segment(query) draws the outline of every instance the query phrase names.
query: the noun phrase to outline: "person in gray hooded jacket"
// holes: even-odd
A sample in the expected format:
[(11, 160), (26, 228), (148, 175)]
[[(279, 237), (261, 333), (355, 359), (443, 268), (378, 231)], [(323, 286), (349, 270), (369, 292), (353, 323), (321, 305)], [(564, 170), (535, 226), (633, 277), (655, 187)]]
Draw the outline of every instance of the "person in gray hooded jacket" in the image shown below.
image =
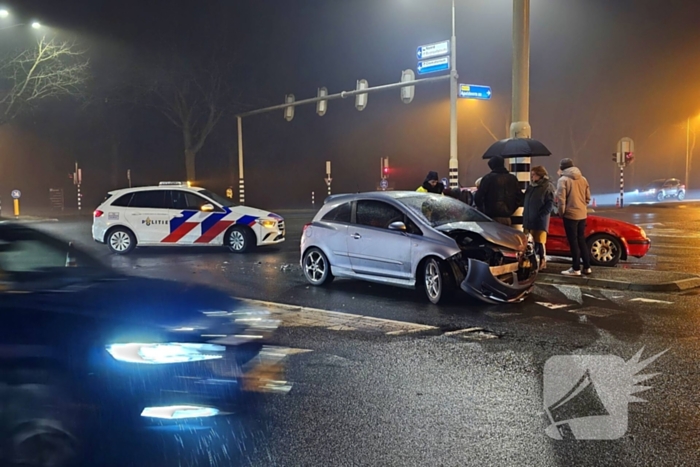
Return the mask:
[[(573, 258), (572, 268), (562, 272), (563, 275), (580, 276), (582, 272), (586, 274), (591, 274), (590, 261), (590, 256), (585, 238), (585, 231), (587, 215), (587, 207), (591, 200), (590, 187), (586, 179), (575, 165), (572, 160), (567, 158), (560, 161), (560, 168), (561, 176), (558, 182), (556, 196), (559, 216), (563, 217), (563, 222)], [(581, 271), (581, 262), (583, 262), (583, 271)]]

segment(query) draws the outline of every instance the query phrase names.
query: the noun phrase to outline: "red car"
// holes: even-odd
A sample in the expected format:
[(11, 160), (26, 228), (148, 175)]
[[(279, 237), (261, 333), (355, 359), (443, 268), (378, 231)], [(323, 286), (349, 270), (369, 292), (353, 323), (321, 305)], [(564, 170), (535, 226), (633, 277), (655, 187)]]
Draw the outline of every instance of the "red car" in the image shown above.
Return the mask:
[[(643, 229), (639, 226), (616, 220), (597, 216), (589, 215), (587, 219), (585, 234), (589, 248), (592, 266), (615, 266), (621, 259), (626, 260), (630, 257), (642, 258), (649, 251), (651, 243)], [(552, 215), (550, 222), (550, 227), (546, 246), (547, 254), (557, 256), (570, 256), (570, 248), (566, 235), (562, 220), (559, 216)]]

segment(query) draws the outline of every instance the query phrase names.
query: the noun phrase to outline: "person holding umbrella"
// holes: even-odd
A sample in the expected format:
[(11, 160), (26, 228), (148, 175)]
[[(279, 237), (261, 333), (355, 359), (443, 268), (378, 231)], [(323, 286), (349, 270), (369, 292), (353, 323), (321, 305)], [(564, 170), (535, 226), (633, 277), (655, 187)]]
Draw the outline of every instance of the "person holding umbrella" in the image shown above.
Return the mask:
[(524, 198), (523, 226), (525, 233), (532, 235), (535, 246), (535, 251), (540, 259), (540, 270), (546, 269), (546, 249), (545, 247), (552, 209), (554, 204), (555, 187), (549, 178), (547, 170), (542, 166), (536, 166), (531, 169), (531, 183), (526, 190)]
[(511, 226), (511, 217), (519, 207), (523, 206), (523, 193), (520, 188), (517, 177), (510, 173), (505, 167), (505, 162), (503, 157), (499, 156), (494, 156), (489, 159), (488, 164), (492, 171), (482, 178), (475, 196), (475, 203), (478, 209), (495, 221), (504, 225)]

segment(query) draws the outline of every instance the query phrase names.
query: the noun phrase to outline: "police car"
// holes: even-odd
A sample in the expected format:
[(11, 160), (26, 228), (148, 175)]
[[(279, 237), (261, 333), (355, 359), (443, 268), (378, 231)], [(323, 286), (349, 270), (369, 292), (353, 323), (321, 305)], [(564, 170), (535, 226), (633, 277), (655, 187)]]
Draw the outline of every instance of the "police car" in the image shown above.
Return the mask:
[(234, 253), (244, 253), (257, 246), (275, 245), (285, 241), (285, 227), (283, 218), (270, 212), (248, 207), (235, 205), (232, 201), (202, 188), (191, 187), (188, 182), (162, 182), (157, 186), (124, 189), (109, 192), (106, 199), (94, 212), (92, 232), (95, 241), (106, 244), (116, 254), (127, 254), (137, 246), (226, 246)]

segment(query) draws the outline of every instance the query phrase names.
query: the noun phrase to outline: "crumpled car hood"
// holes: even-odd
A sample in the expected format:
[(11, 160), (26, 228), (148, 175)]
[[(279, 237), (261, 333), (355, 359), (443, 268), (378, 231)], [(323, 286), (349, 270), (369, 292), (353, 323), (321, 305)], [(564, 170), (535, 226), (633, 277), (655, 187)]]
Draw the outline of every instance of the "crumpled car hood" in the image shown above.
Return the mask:
[(496, 222), (455, 222), (436, 227), (436, 230), (446, 233), (458, 230), (463, 230), (479, 234), (485, 239), (490, 242), (505, 248), (521, 252), (526, 250), (527, 246), (527, 238), (525, 234), (510, 227), (505, 226)]

